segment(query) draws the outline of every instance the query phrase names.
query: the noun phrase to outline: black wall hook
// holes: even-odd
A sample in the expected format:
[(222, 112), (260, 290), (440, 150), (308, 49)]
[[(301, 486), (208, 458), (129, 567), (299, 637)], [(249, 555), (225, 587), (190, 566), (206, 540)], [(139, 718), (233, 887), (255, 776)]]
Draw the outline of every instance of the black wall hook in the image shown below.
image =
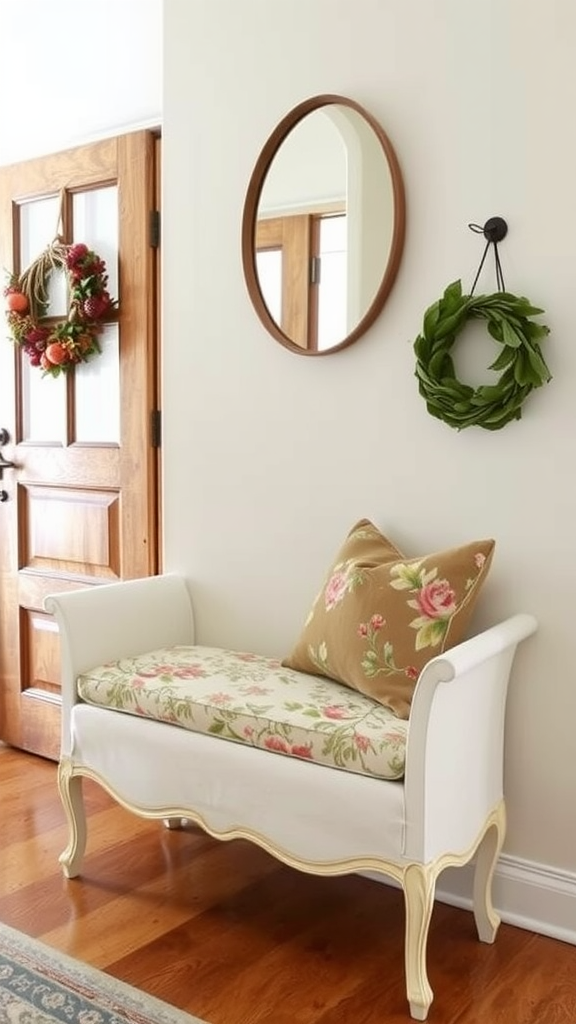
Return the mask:
[(505, 220), (500, 217), (492, 217), (484, 223), (483, 232), (484, 236), (488, 241), (497, 243), (504, 239), (508, 231), (508, 226)]
[(508, 231), (508, 226), (505, 220), (500, 217), (491, 217), (483, 226), (473, 223), (468, 225), (472, 231), (479, 234), (483, 234), (487, 241), (491, 243), (496, 243), (502, 240), (506, 235)]
[(508, 226), (505, 220), (500, 217), (493, 217), (486, 221), (483, 227), (479, 225), (472, 223), (468, 225), (470, 229), (476, 233), (483, 234), (486, 240), (486, 246), (469, 295), (473, 294), (490, 245), (494, 245), (494, 251), (497, 286), (500, 291), (504, 292), (505, 288), (499, 256), (498, 251), (498, 244), (506, 235), (508, 231)]

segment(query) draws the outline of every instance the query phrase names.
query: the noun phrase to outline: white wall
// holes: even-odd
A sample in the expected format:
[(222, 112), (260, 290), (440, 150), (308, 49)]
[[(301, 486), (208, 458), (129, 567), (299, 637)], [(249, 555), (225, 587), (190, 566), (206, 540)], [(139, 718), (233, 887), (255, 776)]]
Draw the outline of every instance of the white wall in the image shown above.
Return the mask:
[[(189, 573), (196, 586), (200, 638), (282, 654), (291, 646), (331, 557), (351, 523), (369, 515), (410, 554), (491, 534), (498, 547), (477, 624), (523, 607), (539, 616), (540, 632), (520, 651), (511, 687), (507, 736), (508, 856), (555, 867), (559, 885), (576, 878), (575, 680), (572, 655), (576, 421), (573, 298), (576, 275), (576, 136), (574, 125), (576, 10), (573, 0), (368, 0), (117, 0), (100, 0), (99, 12), (74, 0), (19, 0), (17, 21), (12, 0), (0, 0), (0, 164), (158, 120), (164, 104), (164, 430), (166, 565)], [(287, 352), (266, 334), (250, 305), (241, 273), (240, 228), (245, 189), (260, 148), (280, 118), (303, 99), (324, 92), (344, 93), (365, 105), (381, 122), (397, 149), (407, 185), (408, 237), (400, 273), (385, 310), (369, 333), (349, 350), (314, 360)], [(507, 286), (544, 306), (551, 333), (545, 349), (555, 380), (527, 401), (523, 420), (494, 435), (473, 427), (460, 435), (429, 417), (417, 392), (412, 347), (425, 308), (457, 276), (470, 286), (483, 246), (466, 224), (505, 215), (511, 231), (500, 249)], [(46, 89), (47, 56), (67, 55), (82, 40), (81, 55), (64, 57), (67, 87)], [(477, 343), (485, 367), (490, 350), (484, 337), (470, 333), (462, 344), (464, 364)], [(165, 85), (161, 94), (162, 5), (164, 9)], [(495, 289), (489, 272), (480, 281), (484, 291)], [(31, 58), (22, 64), (22, 44)]]
[(99, 0), (95, 5), (70, 0), (0, 0), (0, 166), (53, 152), (122, 131), (159, 124), (162, 110), (162, 0)]
[[(164, 184), (164, 253), (166, 565), (186, 571), (195, 580), (200, 639), (281, 654), (290, 648), (330, 560), (348, 528), (361, 516), (371, 517), (411, 554), (483, 536), (495, 536), (497, 549), (478, 624), (523, 608), (538, 615), (541, 631), (519, 652), (510, 693), (506, 767), (509, 816), (508, 853), (573, 872), (576, 868), (576, 804), (573, 574), (576, 562), (576, 433), (574, 307), (576, 224), (576, 135), (574, 125), (576, 10), (573, 0), (434, 0), (241, 0), (165, 0)], [(241, 272), (240, 229), (245, 190), (259, 150), (278, 121), (301, 100), (326, 91), (349, 95), (377, 116), (396, 147), (407, 185), (407, 241), (399, 276), (384, 312), (367, 336), (340, 354), (309, 360), (285, 350), (266, 334), (251, 307)], [(510, 233), (500, 248), (506, 285), (544, 307), (551, 334), (545, 349), (555, 380), (529, 398), (522, 420), (494, 435), (477, 427), (458, 433), (430, 417), (416, 387), (412, 346), (426, 308), (455, 277), (470, 287), (484, 244), (466, 225), (496, 215), (507, 218)], [(480, 333), (463, 344), (483, 345), (481, 366), (493, 358), (489, 341)], [(479, 290), (494, 291), (493, 271), (483, 274)]]

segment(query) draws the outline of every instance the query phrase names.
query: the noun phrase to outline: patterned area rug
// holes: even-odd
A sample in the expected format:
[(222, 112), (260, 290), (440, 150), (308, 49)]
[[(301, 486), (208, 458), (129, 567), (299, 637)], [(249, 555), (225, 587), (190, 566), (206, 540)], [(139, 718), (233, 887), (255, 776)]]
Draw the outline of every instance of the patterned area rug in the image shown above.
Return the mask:
[(56, 951), (46, 945), (0, 923), (0, 1024), (203, 1024), (199, 1020), (106, 974)]

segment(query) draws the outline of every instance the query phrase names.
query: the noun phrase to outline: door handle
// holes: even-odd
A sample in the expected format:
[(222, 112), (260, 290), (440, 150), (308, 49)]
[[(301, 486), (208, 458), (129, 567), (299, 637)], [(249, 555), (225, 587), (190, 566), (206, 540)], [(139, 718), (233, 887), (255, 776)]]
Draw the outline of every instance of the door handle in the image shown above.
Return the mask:
[[(5, 459), (2, 453), (0, 451), (0, 479), (2, 481), (4, 469), (15, 468), (15, 464)], [(0, 447), (1, 447), (9, 442), (9, 432), (4, 428), (0, 428)]]

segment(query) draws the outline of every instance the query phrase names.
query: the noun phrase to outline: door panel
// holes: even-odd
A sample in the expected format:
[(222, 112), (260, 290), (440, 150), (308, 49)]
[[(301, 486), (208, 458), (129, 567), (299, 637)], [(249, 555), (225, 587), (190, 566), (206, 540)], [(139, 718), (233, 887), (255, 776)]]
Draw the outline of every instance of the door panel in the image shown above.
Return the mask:
[(79, 574), (84, 577), (107, 577), (110, 582), (121, 577), (121, 563), (119, 541), (119, 492), (94, 490), (78, 487), (72, 488), (29, 485), (21, 488), (22, 519), (25, 525), (21, 545), (21, 571), (33, 570), (51, 574)]
[[(0, 170), (0, 266), (22, 272), (59, 233), (67, 243), (83, 241), (105, 260), (111, 294), (119, 303), (100, 337), (102, 353), (64, 377), (43, 377), (12, 342), (0, 338), (0, 426), (8, 429), (9, 439), (1, 454), (17, 468), (4, 470), (0, 486), (6, 497), (0, 504), (0, 738), (13, 745), (56, 759), (59, 749), (59, 647), (56, 623), (41, 608), (48, 593), (152, 574), (158, 571), (158, 451), (152, 446), (151, 417), (158, 404), (157, 299), (158, 253), (150, 245), (149, 226), (157, 195), (158, 143), (151, 132), (137, 132)], [(52, 273), (48, 314), (64, 319), (68, 307), (63, 276)]]

